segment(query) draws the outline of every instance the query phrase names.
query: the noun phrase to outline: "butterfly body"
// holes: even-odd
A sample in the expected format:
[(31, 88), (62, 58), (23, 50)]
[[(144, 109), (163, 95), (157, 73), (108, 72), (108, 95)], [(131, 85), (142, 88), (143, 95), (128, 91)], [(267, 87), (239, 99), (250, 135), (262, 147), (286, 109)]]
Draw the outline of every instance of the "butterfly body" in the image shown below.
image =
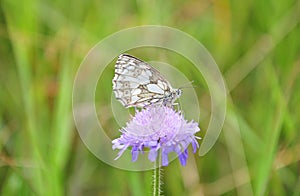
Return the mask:
[(113, 79), (113, 90), (117, 99), (127, 108), (130, 107), (146, 107), (150, 105), (162, 105), (166, 106), (171, 107), (175, 104), (175, 100), (180, 97), (181, 93), (181, 89), (173, 89), (170, 84), (157, 70), (147, 63), (137, 58), (130, 55), (125, 54), (121, 54), (118, 58), (115, 67), (115, 75)]

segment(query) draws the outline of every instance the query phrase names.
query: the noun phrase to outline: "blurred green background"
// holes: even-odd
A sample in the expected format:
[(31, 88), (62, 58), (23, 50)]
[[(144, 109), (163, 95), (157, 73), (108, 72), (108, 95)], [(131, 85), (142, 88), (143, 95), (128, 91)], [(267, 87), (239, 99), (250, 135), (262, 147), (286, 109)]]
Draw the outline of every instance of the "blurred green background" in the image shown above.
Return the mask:
[[(209, 51), (217, 62), (227, 84), (228, 92), (227, 116), (222, 133), (213, 149), (203, 157), (190, 155), (187, 167), (181, 167), (177, 159), (164, 169), (164, 183), (163, 190), (165, 195), (300, 195), (300, 130), (300, 1), (290, 0), (241, 1), (235, 0), (182, 0), (168, 1), (156, 0), (118, 1), (88, 1), (78, 0), (68, 1), (58, 0), (50, 1), (26, 0), (20, 1), (0, 0), (0, 116), (0, 195), (151, 195), (152, 173), (123, 171), (105, 164), (88, 151), (80, 139), (75, 127), (72, 114), (72, 87), (77, 68), (89, 50), (104, 37), (124, 28), (149, 24), (166, 25), (185, 31), (200, 41)], [(108, 77), (101, 82), (110, 88), (99, 96), (100, 105), (107, 105), (110, 98), (113, 73), (113, 65), (107, 69)], [(195, 74), (184, 64), (176, 64), (176, 57), (173, 62), (179, 70), (183, 71), (189, 79), (202, 86), (202, 76)], [(200, 88), (196, 88), (202, 110), (210, 112), (210, 99)], [(117, 135), (118, 126), (111, 115), (102, 120), (105, 129)], [(203, 137), (207, 123), (200, 120)], [(138, 56), (148, 61), (151, 56)]]

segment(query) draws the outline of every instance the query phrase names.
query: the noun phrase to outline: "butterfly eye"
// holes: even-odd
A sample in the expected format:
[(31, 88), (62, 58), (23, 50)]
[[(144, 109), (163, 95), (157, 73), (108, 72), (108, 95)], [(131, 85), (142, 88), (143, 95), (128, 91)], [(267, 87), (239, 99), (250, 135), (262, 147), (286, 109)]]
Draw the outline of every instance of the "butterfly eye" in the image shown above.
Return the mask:
[(182, 92), (179, 88), (177, 91), (177, 95), (178, 97), (181, 96)]

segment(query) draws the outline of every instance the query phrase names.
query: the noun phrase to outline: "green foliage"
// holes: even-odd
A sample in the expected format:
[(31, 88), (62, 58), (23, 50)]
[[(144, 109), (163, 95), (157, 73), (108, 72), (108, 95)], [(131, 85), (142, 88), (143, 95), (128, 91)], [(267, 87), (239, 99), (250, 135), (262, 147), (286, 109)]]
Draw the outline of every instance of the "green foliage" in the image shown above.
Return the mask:
[[(21, 1), (1, 0), (0, 5), (0, 117), (0, 195), (147, 195), (151, 193), (151, 172), (133, 172), (123, 171), (105, 164), (93, 156), (86, 148), (80, 139), (73, 121), (72, 110), (72, 88), (76, 71), (86, 54), (95, 44), (106, 36), (124, 28), (149, 24), (165, 25), (177, 28), (190, 34), (200, 41), (210, 52), (217, 62), (227, 84), (228, 90), (228, 104), (226, 121), (221, 135), (213, 149), (205, 157), (190, 156), (186, 167), (181, 167), (176, 159), (165, 169), (163, 191), (169, 195), (300, 195), (299, 163), (300, 157), (300, 135), (298, 129), (300, 125), (300, 25), (300, 3), (294, 0), (282, 1), (208, 1), (204, 0), (166, 1), (159, 0), (127, 1), (61, 1), (33, 0)], [(201, 106), (201, 115), (200, 124), (203, 136), (209, 120), (210, 108), (209, 92), (201, 74), (196, 74), (191, 64), (178, 55), (156, 48), (146, 49), (132, 49), (132, 53), (145, 60), (155, 57), (168, 60), (199, 88), (195, 88)], [(111, 81), (113, 74), (113, 65), (109, 66), (100, 80), (103, 90), (96, 92), (97, 106), (106, 108), (105, 115), (99, 115), (99, 119), (110, 137), (115, 137), (119, 128), (110, 111)]]

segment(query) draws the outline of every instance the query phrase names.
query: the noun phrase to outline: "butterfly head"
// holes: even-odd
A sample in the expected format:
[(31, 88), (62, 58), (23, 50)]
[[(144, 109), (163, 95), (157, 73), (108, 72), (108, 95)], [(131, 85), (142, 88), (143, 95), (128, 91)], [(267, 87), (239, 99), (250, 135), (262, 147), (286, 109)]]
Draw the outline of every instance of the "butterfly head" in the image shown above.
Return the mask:
[(175, 100), (181, 96), (182, 92), (182, 90), (180, 89), (174, 89), (165, 97), (164, 98), (162, 104), (168, 107), (172, 107), (174, 104)]
[(176, 95), (178, 99), (181, 95), (182, 93), (182, 90), (180, 89), (175, 89)]

